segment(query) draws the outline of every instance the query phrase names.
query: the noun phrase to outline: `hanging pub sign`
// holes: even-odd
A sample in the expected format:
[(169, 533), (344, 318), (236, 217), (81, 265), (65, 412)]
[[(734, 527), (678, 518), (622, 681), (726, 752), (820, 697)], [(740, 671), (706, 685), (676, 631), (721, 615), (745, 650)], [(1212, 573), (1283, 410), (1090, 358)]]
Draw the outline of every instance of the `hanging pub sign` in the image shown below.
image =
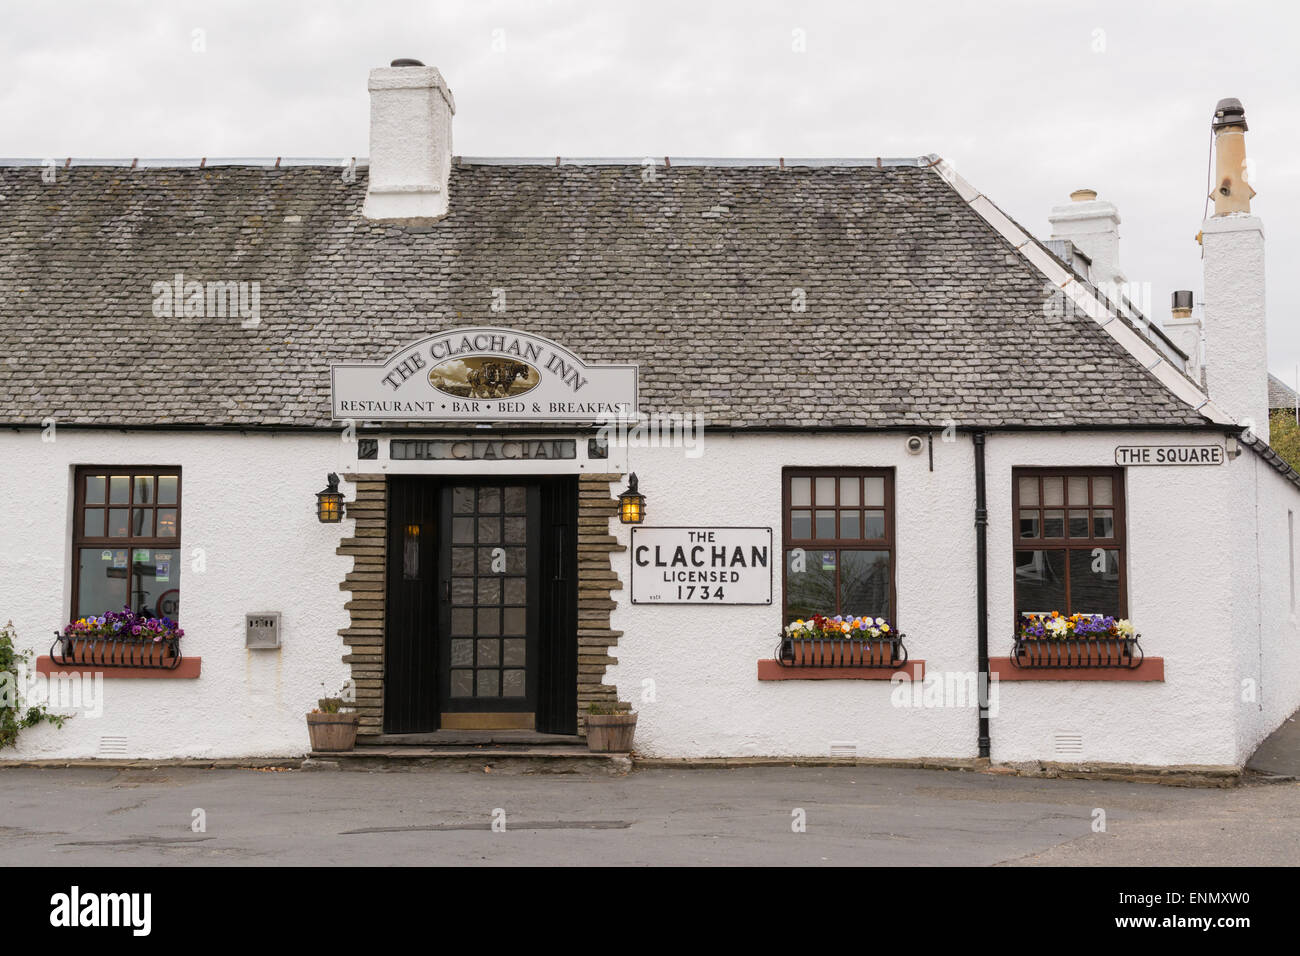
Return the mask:
[(772, 604), (772, 528), (696, 527), (634, 527), (631, 531), (631, 599), (634, 604), (726, 604), (755, 605)]
[(1221, 465), (1225, 460), (1223, 445), (1122, 445), (1115, 448), (1115, 460), (1117, 465), (1126, 466), (1191, 465)]
[(381, 364), (344, 363), (331, 366), (332, 419), (475, 422), (595, 422), (633, 419), (637, 412), (637, 365), (590, 365), (570, 351), (545, 338), (513, 330), (496, 328), (467, 328), (438, 333), (407, 345)]

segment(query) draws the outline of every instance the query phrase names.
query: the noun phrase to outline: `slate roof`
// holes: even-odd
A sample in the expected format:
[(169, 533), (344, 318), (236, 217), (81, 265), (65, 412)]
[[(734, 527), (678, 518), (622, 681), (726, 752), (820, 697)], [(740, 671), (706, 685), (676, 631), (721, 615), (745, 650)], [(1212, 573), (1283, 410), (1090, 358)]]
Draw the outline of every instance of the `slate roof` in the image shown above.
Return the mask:
[(1268, 380), (1269, 410), (1282, 409), (1294, 409), (1296, 404), (1296, 392), (1273, 374), (1269, 374)]
[[(367, 184), (363, 167), (352, 184), (327, 166), (123, 168), (73, 165), (44, 185), (39, 167), (0, 167), (0, 423), (132, 425), (202, 424), (329, 427), (328, 366), (335, 361), (380, 361), (410, 341), (445, 328), (502, 324), (554, 339), (588, 361), (639, 362), (642, 410), (700, 410), (714, 426), (913, 426), (954, 420), (960, 427), (1203, 425), (1207, 420), (1167, 390), (1089, 317), (1044, 307), (1044, 279), (932, 170), (918, 166), (673, 166), (646, 182), (638, 165), (455, 164), (450, 182), (451, 216), (421, 230), (371, 223), (359, 215)], [(261, 323), (245, 330), (237, 319), (154, 318), (152, 285), (180, 272), (189, 280), (260, 282)], [(494, 289), (505, 289), (507, 313), (490, 312)], [(805, 290), (807, 311), (793, 312), (794, 289)]]

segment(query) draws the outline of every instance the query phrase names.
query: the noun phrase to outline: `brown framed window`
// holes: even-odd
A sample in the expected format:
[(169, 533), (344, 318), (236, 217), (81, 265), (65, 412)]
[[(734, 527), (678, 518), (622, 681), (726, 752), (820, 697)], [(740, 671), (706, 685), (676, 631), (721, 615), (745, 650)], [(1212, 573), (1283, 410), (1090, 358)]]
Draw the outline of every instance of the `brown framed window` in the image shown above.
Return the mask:
[(783, 602), (785, 623), (815, 614), (883, 617), (895, 624), (893, 474), (891, 469), (833, 468), (788, 468), (783, 470)]
[(72, 620), (129, 607), (138, 612), (179, 621), (181, 497), (181, 469), (172, 467), (116, 466), (79, 466), (75, 471), (75, 481), (72, 552)]
[(1012, 507), (1013, 511), (1015, 606), (1016, 621), (1023, 615), (1056, 612), (1065, 614), (1085, 613), (1127, 617), (1126, 585), (1124, 473), (1122, 469), (1040, 468), (1013, 469)]

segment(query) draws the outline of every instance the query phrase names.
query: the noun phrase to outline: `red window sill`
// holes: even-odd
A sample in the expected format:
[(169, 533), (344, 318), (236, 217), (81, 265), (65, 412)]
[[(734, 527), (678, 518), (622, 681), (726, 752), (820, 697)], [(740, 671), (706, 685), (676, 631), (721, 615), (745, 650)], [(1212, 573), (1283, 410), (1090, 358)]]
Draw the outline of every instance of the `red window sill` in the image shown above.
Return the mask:
[(990, 671), (1001, 681), (1095, 681), (1118, 682), (1164, 682), (1164, 660), (1159, 657), (1148, 657), (1136, 668), (1117, 667), (1113, 668), (1019, 668), (1013, 665), (1009, 656), (989, 659)]
[(774, 659), (763, 659), (758, 661), (758, 681), (803, 680), (890, 680), (896, 673), (902, 673), (914, 680), (923, 680), (925, 660), (913, 660), (897, 667), (838, 667), (782, 666)]
[(53, 662), (49, 656), (43, 655), (37, 658), (36, 669), (37, 674), (47, 675), (63, 673), (100, 674), (105, 678), (154, 679), (196, 679), (201, 675), (201, 657), (182, 657), (180, 664), (174, 669), (121, 667), (86, 665), (60, 665)]

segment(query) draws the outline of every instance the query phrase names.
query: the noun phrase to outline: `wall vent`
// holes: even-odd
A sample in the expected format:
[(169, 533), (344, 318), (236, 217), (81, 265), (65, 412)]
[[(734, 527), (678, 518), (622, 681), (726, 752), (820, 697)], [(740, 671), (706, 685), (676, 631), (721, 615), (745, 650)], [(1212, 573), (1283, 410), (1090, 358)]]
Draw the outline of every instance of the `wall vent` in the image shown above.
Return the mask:
[(1057, 732), (1054, 738), (1054, 751), (1057, 756), (1081, 756), (1083, 752), (1083, 738), (1081, 733), (1063, 733)]
[(126, 736), (100, 736), (98, 752), (100, 756), (125, 756), (128, 752), (128, 742)]
[(829, 756), (836, 758), (853, 758), (857, 756), (857, 752), (858, 746), (856, 742), (842, 742), (831, 742), (829, 748)]

